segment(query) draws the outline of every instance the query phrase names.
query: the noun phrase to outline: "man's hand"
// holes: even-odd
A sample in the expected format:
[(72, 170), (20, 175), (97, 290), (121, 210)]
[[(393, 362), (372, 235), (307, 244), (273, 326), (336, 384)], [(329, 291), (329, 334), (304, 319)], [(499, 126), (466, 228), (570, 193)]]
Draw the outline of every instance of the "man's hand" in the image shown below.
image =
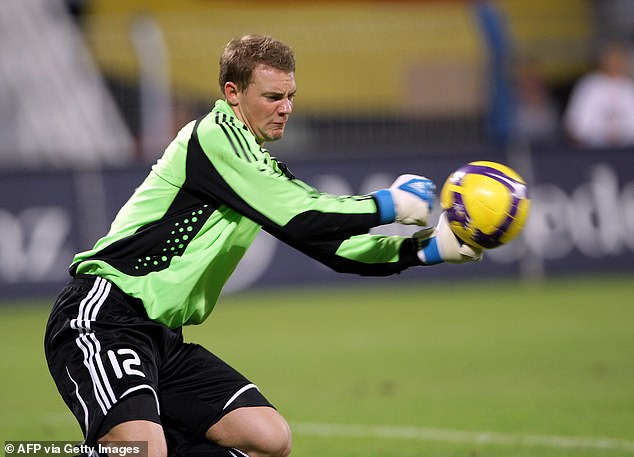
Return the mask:
[(435, 195), (436, 187), (434, 183), (428, 178), (416, 175), (406, 174), (398, 177), (390, 187), (389, 189), (384, 189), (374, 192), (373, 195), (377, 203), (382, 224), (389, 223), (394, 221), (408, 225), (419, 225), (423, 226), (427, 224), (427, 219), (431, 211)]
[(459, 238), (455, 236), (451, 230), (445, 213), (443, 212), (436, 227), (431, 227), (420, 230), (413, 235), (419, 243), (418, 257), (424, 265), (433, 265), (444, 262), (459, 264), (474, 261), (481, 261), (483, 257), (483, 249), (472, 247), (462, 242)]

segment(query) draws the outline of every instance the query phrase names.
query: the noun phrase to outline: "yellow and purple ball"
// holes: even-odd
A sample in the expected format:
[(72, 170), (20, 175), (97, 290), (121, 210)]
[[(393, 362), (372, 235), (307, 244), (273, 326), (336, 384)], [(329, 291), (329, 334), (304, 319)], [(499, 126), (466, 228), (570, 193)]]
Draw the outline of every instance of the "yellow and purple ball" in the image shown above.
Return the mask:
[(507, 243), (516, 237), (523, 230), (530, 208), (530, 201), (525, 181), (517, 172), (505, 165), (490, 161), (475, 161), (462, 166), (451, 174), (443, 185), (440, 196), (441, 207), (446, 213), (451, 229), (463, 242), (476, 247), (491, 249)]

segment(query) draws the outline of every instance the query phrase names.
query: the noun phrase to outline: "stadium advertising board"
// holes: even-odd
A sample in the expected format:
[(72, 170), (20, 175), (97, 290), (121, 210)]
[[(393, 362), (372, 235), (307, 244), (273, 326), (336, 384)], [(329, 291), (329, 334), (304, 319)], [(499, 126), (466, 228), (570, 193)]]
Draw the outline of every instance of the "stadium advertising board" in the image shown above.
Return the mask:
[[(399, 275), (399, 280), (425, 280), (442, 278), (499, 276), (510, 277), (521, 275), (538, 277), (557, 274), (594, 273), (634, 270), (634, 153), (630, 151), (551, 151), (537, 153), (517, 168), (529, 181), (532, 206), (528, 223), (521, 237), (509, 245), (487, 252), (483, 263), (459, 266), (447, 265), (422, 269), (411, 269)], [(75, 252), (89, 248), (97, 237), (105, 233), (112, 217), (145, 175), (148, 168), (131, 168), (122, 170), (30, 172), (3, 174), (0, 182), (0, 298), (24, 297), (53, 294), (68, 280), (66, 268)], [(366, 160), (360, 167), (358, 160), (288, 161), (295, 175), (322, 191), (341, 194), (364, 194), (389, 185), (402, 172), (421, 171), (441, 186), (450, 172), (465, 163), (482, 157), (449, 155), (389, 160)], [(263, 233), (256, 240), (227, 286), (227, 292), (259, 287), (338, 282), (389, 281), (385, 278), (362, 278), (337, 274)], [(390, 225), (376, 228), (375, 233), (408, 235), (414, 231), (411, 227)], [(514, 159), (494, 157), (490, 159), (514, 164)]]

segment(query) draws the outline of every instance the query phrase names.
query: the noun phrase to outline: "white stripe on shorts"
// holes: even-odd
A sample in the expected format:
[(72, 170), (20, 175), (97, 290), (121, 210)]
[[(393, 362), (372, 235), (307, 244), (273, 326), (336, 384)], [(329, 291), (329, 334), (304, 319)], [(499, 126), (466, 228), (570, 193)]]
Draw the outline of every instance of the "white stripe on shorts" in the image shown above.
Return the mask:
[(111, 282), (97, 276), (92, 288), (80, 304), (77, 318), (71, 321), (71, 328), (77, 329), (79, 334), (75, 341), (84, 355), (84, 364), (89, 371), (92, 380), (95, 397), (104, 415), (117, 400), (109, 381), (100, 354), (101, 346), (95, 334), (91, 328), (91, 322), (94, 322), (99, 311), (111, 289)]
[(223, 409), (224, 410), (234, 401), (243, 393), (247, 390), (254, 388), (259, 391), (259, 388), (254, 384), (248, 384), (237, 391), (227, 402), (224, 406)]
[(84, 412), (84, 425), (87, 434), (88, 430), (89, 420), (89, 415), (87, 407), (83, 399), (80, 394), (78, 385), (72, 377), (69, 372), (68, 367), (65, 367), (67, 374), (69, 378), (75, 386), (75, 393)]
[(152, 393), (154, 396), (156, 402), (157, 412), (160, 416), (160, 406), (157, 393), (153, 387), (147, 384), (143, 384), (131, 388), (127, 390), (120, 396), (120, 400), (122, 399), (131, 393), (142, 389), (149, 389)]

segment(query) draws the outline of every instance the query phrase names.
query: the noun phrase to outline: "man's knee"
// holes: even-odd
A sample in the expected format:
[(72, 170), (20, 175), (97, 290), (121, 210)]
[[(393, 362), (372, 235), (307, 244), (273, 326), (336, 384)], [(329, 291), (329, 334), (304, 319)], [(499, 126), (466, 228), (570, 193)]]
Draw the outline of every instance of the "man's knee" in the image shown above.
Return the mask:
[(139, 420), (120, 423), (112, 428), (97, 441), (104, 446), (110, 443), (114, 443), (118, 446), (126, 442), (143, 442), (148, 444), (147, 457), (167, 457), (167, 446), (162, 426), (151, 421)]
[(206, 435), (207, 439), (213, 441), (226, 448), (236, 448), (252, 457), (286, 457), (290, 454), (292, 441), (290, 428), (284, 418), (272, 408), (264, 407), (255, 407), (251, 408), (240, 408), (229, 413), (213, 426), (209, 430)]
[(292, 440), (290, 428), (285, 420), (279, 415), (279, 421), (273, 423), (269, 423), (265, 432), (261, 437), (259, 442), (260, 448), (260, 455), (274, 457), (287, 457), (291, 451)]

